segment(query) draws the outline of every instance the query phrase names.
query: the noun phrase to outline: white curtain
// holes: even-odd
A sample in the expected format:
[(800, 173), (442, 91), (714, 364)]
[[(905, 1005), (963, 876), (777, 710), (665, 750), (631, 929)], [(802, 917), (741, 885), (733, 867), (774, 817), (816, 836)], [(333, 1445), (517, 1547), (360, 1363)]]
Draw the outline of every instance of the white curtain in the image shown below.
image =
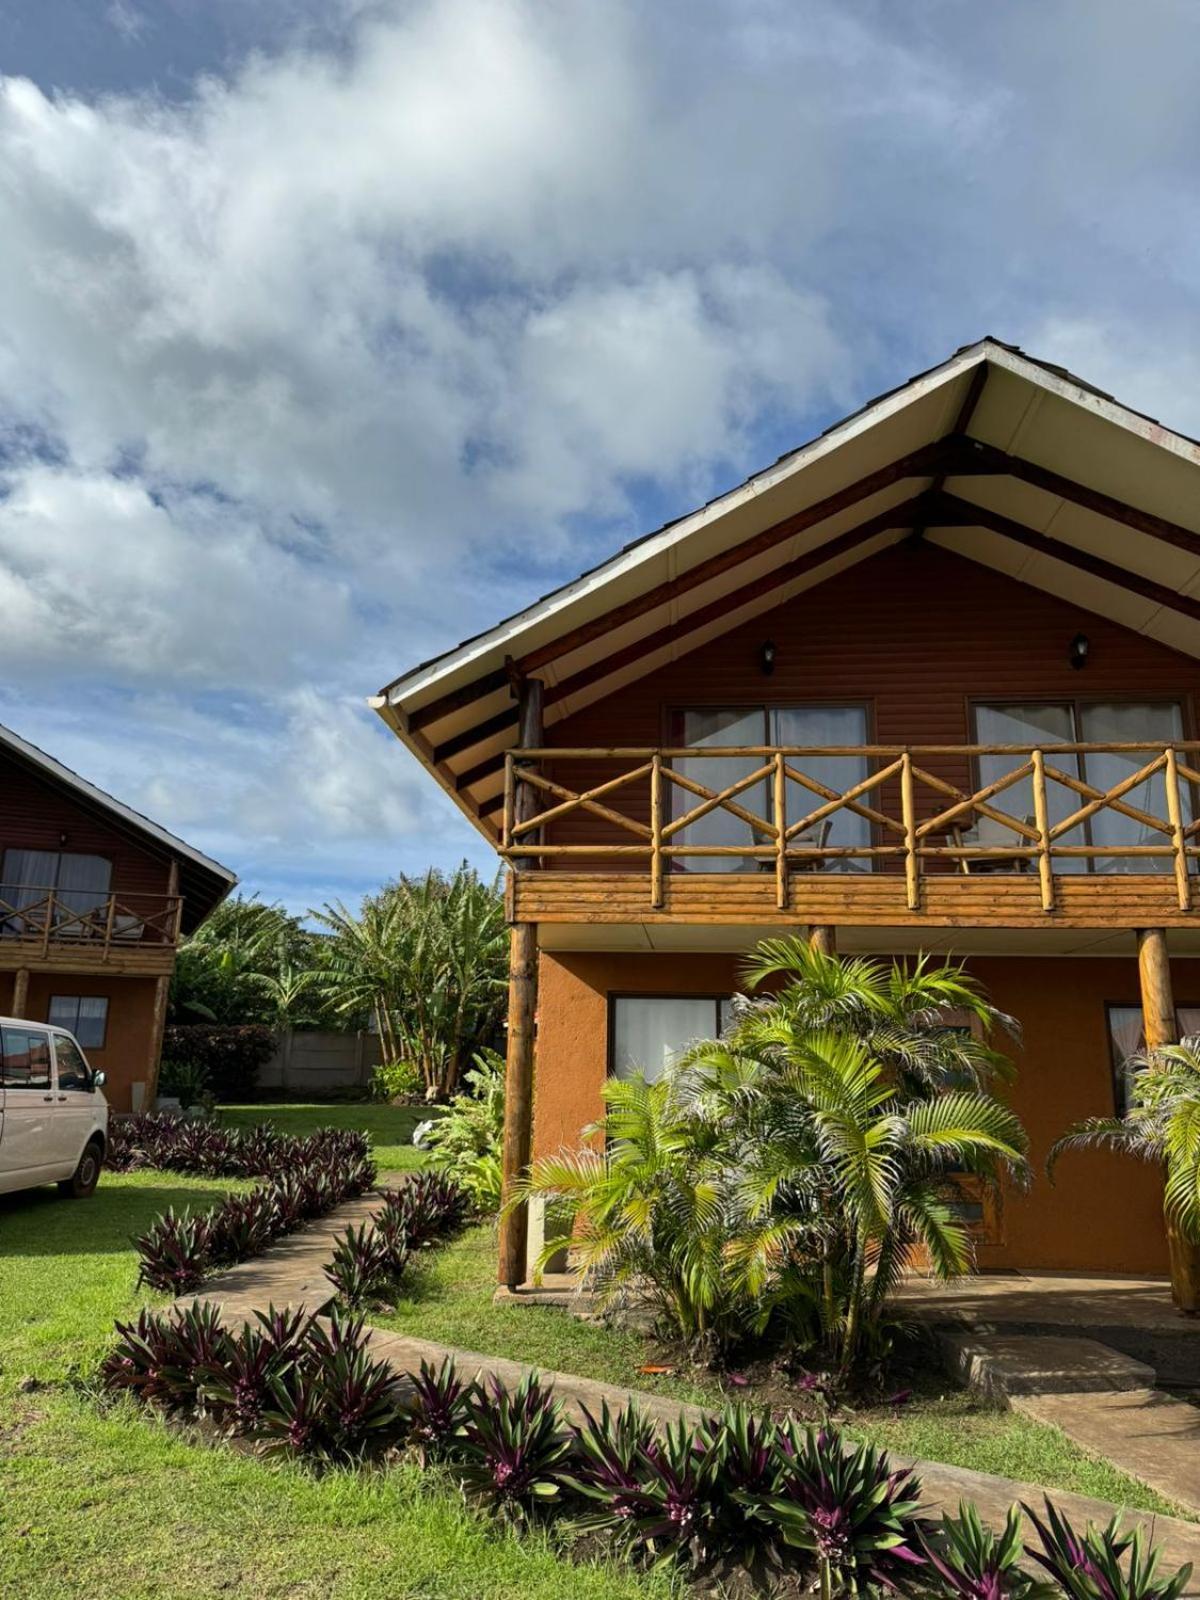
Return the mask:
[(718, 1027), (718, 1003), (711, 997), (618, 997), (614, 1002), (614, 1032), (612, 1058), (615, 1077), (625, 1079), (640, 1071), (650, 1081), (658, 1081), (669, 1063), (692, 1041), (713, 1037)]
[[(1084, 743), (1160, 742), (1165, 745), (1183, 737), (1181, 708), (1175, 703), (1131, 703), (1084, 706), (1080, 712)], [(1097, 846), (1168, 845), (1169, 836), (1106, 807), (1091, 818), (1092, 842)], [(1105, 791), (1127, 778), (1153, 758), (1149, 752), (1109, 753), (1085, 755), (1084, 768), (1088, 783)], [(1165, 820), (1167, 813), (1164, 773), (1159, 772), (1121, 797), (1132, 806)], [(1102, 872), (1146, 873), (1174, 871), (1170, 857), (1096, 858), (1095, 870)], [(1186, 785), (1181, 784), (1181, 800), (1185, 824), (1191, 820), (1191, 795)]]
[(86, 854), (64, 853), (59, 858), (57, 887), (59, 901), (70, 912), (84, 915), (105, 905), (111, 879), (111, 862), (105, 858)]
[[(771, 717), (771, 743), (786, 746), (833, 746), (864, 745), (867, 741), (867, 715), (864, 706), (801, 706), (775, 709)], [(795, 758), (791, 765), (839, 794), (868, 777), (868, 760), (864, 755)], [(826, 846), (859, 847), (870, 845), (870, 824), (867, 819), (844, 809), (833, 814)], [(786, 802), (790, 823), (818, 808), (823, 802), (818, 795), (789, 779)], [(869, 859), (839, 859), (825, 862), (826, 870), (871, 870)], [(863, 802), (869, 805), (878, 796), (868, 795)]]
[[(761, 746), (765, 743), (765, 715), (762, 708), (689, 709), (683, 713), (683, 744), (689, 747), (710, 748)], [(750, 826), (721, 806), (673, 836), (674, 842), (691, 846), (714, 845), (723, 847), (767, 843), (765, 836), (756, 838)], [(723, 790), (763, 765), (762, 758), (737, 757), (683, 758), (672, 763), (678, 772), (714, 791)], [(753, 869), (753, 858), (727, 857), (678, 857), (687, 870), (706, 872), (735, 872)], [(769, 819), (770, 789), (765, 781), (755, 784), (734, 798), (736, 803), (754, 815)], [(672, 784), (672, 815), (678, 817), (702, 803), (701, 798)]]
[[(1016, 745), (1034, 749), (1075, 740), (1072, 708), (1066, 704), (1006, 704), (976, 707), (976, 733), (979, 744)], [(996, 796), (989, 805), (1020, 822), (1034, 817), (1032, 780), (1029, 776)], [(1051, 781), (1047, 785), (1047, 812), (1051, 828), (1083, 805), (1083, 799), (1065, 785)], [(983, 755), (978, 758), (980, 787), (988, 787), (1022, 764), (1021, 755)], [(1019, 836), (1001, 824), (984, 817), (979, 822), (979, 838), (990, 845), (1017, 846), (1022, 842)], [(1071, 777), (1079, 777), (1079, 760), (1073, 753), (1055, 754), (1050, 762)], [(1057, 858), (1054, 863), (1055, 873), (1087, 871), (1086, 858)], [(1082, 845), (1088, 842), (1081, 824), (1054, 841), (1062, 845)]]
[(3, 883), (0, 887), (0, 898), (8, 905), (19, 908), (27, 906), (44, 897), (48, 890), (54, 887), (56, 881), (58, 853), (14, 848), (5, 850), (3, 868)]

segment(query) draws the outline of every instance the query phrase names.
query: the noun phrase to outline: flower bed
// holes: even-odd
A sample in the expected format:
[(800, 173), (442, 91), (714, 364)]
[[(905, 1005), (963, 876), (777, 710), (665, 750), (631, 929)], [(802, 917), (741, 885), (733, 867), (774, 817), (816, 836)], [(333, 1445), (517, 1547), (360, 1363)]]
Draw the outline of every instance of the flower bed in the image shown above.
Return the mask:
[(209, 1273), (252, 1257), (283, 1236), (371, 1189), (377, 1176), (366, 1135), (354, 1130), (320, 1129), (303, 1139), (282, 1135), (263, 1124), (243, 1131), (178, 1118), (145, 1115), (116, 1122), (107, 1160), (118, 1170), (156, 1169), (224, 1177), (269, 1175), (267, 1181), (202, 1213), (166, 1211), (135, 1242), (140, 1255), (139, 1283), (178, 1295), (194, 1291)]
[[(1073, 1600), (1178, 1600), (1191, 1569), (1159, 1577), (1155, 1553), (1116, 1526), (1078, 1532), (1048, 1500), (1042, 1517), (1029, 1512), (1038, 1543), (1025, 1546), (1016, 1507), (998, 1538), (964, 1505), (956, 1518), (923, 1515), (919, 1479), (870, 1445), (851, 1445), (836, 1432), (760, 1416), (741, 1406), (661, 1431), (633, 1406), (568, 1427), (550, 1390), (533, 1374), (515, 1390), (464, 1379), (448, 1361), (437, 1371), (426, 1364), (406, 1383), (370, 1354), (362, 1321), (339, 1309), (328, 1324), (270, 1311), (235, 1336), (222, 1327), (215, 1307), (204, 1303), (164, 1313), (144, 1311), (135, 1325), (124, 1325), (101, 1374), (106, 1389), (127, 1392), (182, 1419), (199, 1419), (262, 1450), (333, 1463), (385, 1460), (402, 1449), (446, 1467), (477, 1502), (515, 1519), (565, 1517), (576, 1530), (601, 1535), (639, 1562), (673, 1561), (694, 1577), (728, 1573), (737, 1566), (797, 1593), (819, 1579), (824, 1595), (887, 1589), (950, 1597), (1069, 1596)], [(1019, 1563), (1030, 1557), (1045, 1573), (1040, 1589)]]

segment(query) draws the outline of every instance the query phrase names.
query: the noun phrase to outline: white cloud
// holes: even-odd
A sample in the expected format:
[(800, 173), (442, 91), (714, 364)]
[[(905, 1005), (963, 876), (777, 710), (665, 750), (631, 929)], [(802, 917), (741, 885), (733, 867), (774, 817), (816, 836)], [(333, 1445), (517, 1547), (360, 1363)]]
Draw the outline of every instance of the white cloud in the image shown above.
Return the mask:
[[(1192, 6), (1163, 0), (1153, 30), (1125, 0), (977, 8), (942, 0), (900, 10), (869, 0), (572, 0), (341, 0), (337, 8), (276, 0), (266, 49), (177, 98), (52, 96), (25, 79), (0, 80), (0, 659), (9, 684), (64, 685), (63, 703), (25, 698), (56, 739), (70, 741), (79, 682), (113, 692), (103, 733), (84, 750), (118, 774), (156, 765), (150, 805), (279, 876), (288, 850), (307, 867), (376, 860), (381, 837), (451, 857), (466, 837), (454, 814), (358, 705), (383, 680), (591, 562), (609, 545), (707, 496), (875, 391), (985, 330), (1027, 343), (1187, 428), (1199, 390), (1193, 347), (1200, 240), (1191, 200), (1200, 132)], [(171, 18), (131, 0), (113, 0), (108, 22), (169, 52)], [(155, 763), (145, 723), (162, 734)]]

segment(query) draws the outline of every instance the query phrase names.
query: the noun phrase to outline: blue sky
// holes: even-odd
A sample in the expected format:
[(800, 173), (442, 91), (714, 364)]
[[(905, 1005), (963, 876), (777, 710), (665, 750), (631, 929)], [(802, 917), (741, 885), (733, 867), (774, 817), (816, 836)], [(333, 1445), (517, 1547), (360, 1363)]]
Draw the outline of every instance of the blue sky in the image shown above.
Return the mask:
[(387, 680), (721, 489), (875, 394), (987, 331), (1062, 362), (1184, 431), (1200, 432), (1200, 95), (1200, 14), (1190, 0), (1012, 0), (1000, 7), (959, 0), (569, 0), (0, 0), (0, 719), (237, 869), (248, 888), (300, 908), (367, 890), (390, 875), (487, 851), (363, 704)]

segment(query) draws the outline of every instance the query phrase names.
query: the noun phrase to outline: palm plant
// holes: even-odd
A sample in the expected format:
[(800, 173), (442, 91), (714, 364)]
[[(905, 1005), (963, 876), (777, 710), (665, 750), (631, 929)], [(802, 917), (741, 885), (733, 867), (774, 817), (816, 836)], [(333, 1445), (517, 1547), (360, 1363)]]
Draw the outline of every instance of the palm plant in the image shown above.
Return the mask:
[[(964, 1010), (987, 1027), (1000, 1019), (960, 969), (917, 963), (909, 970), (824, 955), (790, 939), (762, 945), (750, 966), (751, 981), (785, 975), (787, 986), (766, 1001), (741, 1001), (724, 1039), (698, 1043), (655, 1085), (635, 1078), (605, 1086), (606, 1116), (589, 1133), (602, 1135), (606, 1146), (535, 1162), (523, 1192), (567, 1200), (577, 1216), (571, 1242), (602, 1295), (637, 1286), (651, 1295), (676, 1331), (691, 1342), (726, 1343), (740, 1335), (775, 1333), (819, 1350), (844, 1375), (878, 1345), (895, 1281), (919, 1247), (938, 1276), (951, 1277), (972, 1265), (970, 1236), (955, 1209), (955, 1176), (967, 1171), (987, 1183), (1027, 1176), (1025, 1135), (1016, 1116), (982, 1086), (1002, 1062), (987, 1041), (946, 1021)], [(542, 1261), (568, 1241), (552, 1239)]]
[[(1046, 1166), (1051, 1175), (1060, 1156), (1068, 1150), (1099, 1147), (1114, 1148), (1165, 1167), (1164, 1205), (1177, 1295), (1188, 1298), (1184, 1291), (1192, 1276), (1181, 1269), (1181, 1258), (1200, 1247), (1200, 1035), (1166, 1046), (1130, 1060), (1128, 1106), (1123, 1117), (1092, 1117), (1076, 1123), (1052, 1146)], [(1194, 1300), (1181, 1309), (1196, 1311)]]

